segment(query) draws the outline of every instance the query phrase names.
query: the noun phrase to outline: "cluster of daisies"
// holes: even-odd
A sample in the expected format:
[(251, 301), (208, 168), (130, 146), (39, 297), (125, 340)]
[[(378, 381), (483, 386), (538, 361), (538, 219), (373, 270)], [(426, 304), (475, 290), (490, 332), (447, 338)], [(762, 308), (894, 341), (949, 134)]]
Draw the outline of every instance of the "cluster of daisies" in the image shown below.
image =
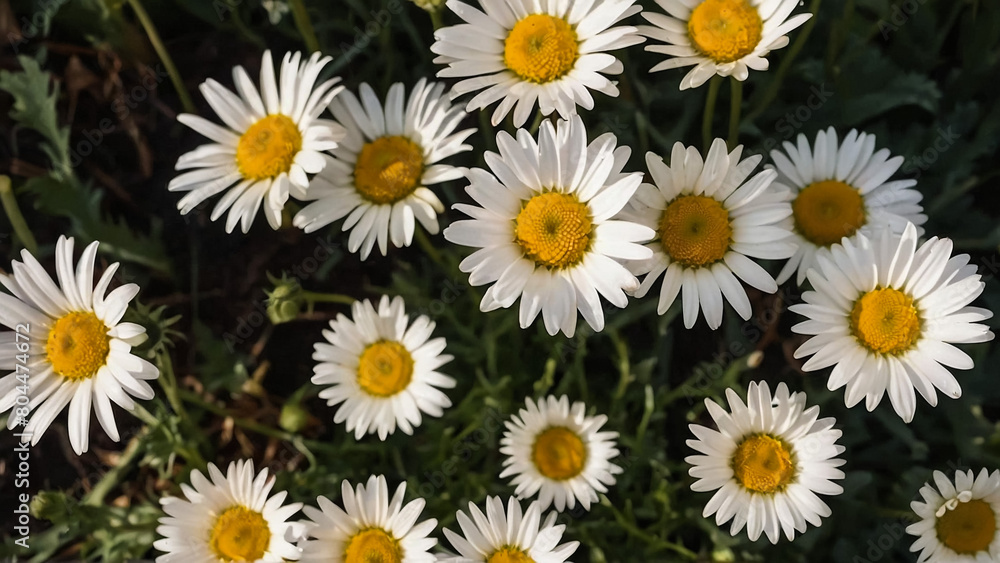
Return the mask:
[[(727, 303), (745, 321), (753, 312), (744, 284), (769, 294), (786, 282), (809, 288), (790, 310), (806, 319), (792, 330), (808, 337), (795, 353), (806, 372), (830, 368), (828, 387), (845, 389), (845, 404), (874, 410), (885, 395), (904, 422), (914, 419), (917, 393), (933, 407), (941, 394), (958, 399), (962, 389), (951, 371), (973, 368), (972, 359), (955, 345), (991, 341), (990, 311), (971, 306), (985, 286), (967, 255), (954, 255), (950, 239), (921, 239), (924, 216), (914, 180), (892, 179), (904, 160), (877, 146), (875, 136), (852, 130), (841, 138), (833, 127), (771, 152), (771, 166), (716, 138), (706, 153), (677, 142), (668, 156), (645, 154), (647, 173), (625, 170), (632, 152), (609, 133), (591, 139), (577, 109), (592, 109), (594, 92), (615, 97), (623, 64), (609, 52), (651, 40), (645, 49), (668, 56), (653, 71), (692, 66), (679, 88), (696, 88), (716, 75), (746, 81), (750, 69), (767, 70), (769, 51), (788, 45), (787, 34), (812, 16), (792, 13), (799, 0), (656, 0), (665, 13), (642, 12), (649, 26), (622, 25), (642, 10), (633, 0), (481, 0), (481, 8), (452, 0), (446, 6), (462, 23), (435, 31), (438, 77), (459, 79), (446, 94), (443, 83), (392, 84), (383, 101), (367, 83), (351, 93), (335, 77), (320, 81), (330, 57), (287, 53), (278, 68), (265, 51), (257, 84), (241, 66), (233, 70), (234, 91), (209, 78), (200, 90), (223, 124), (185, 113), (178, 120), (213, 141), (181, 156), (168, 190), (186, 192), (176, 205), (183, 215), (218, 195), (211, 220), (227, 215), (225, 229), (248, 232), (260, 208), (273, 230), (288, 224), (311, 233), (337, 222), (361, 258), (411, 244), (419, 226), (434, 236), (445, 208), (432, 186), (461, 179), (471, 201), (453, 207), (467, 217), (450, 223), (442, 235), (450, 243), (474, 249), (459, 265), (473, 286), (488, 285), (479, 308), (484, 312), (517, 306), (522, 329), (540, 320), (548, 334), (574, 336), (580, 316), (596, 332), (605, 328), (604, 300), (621, 309), (659, 285), (657, 312), (662, 316), (678, 299), (684, 326), (721, 327)], [(551, 396), (532, 401), (506, 424), (501, 473), (516, 490), (506, 505), (495, 496), (456, 514), (462, 533), (443, 530), (455, 553), (433, 555), (435, 519), (417, 522), (425, 501), (404, 502), (405, 483), (390, 498), (386, 478), (373, 475), (365, 485), (344, 482), (340, 506), (321, 496), (314, 507), (285, 502), (286, 493), (269, 495), (274, 481), (247, 461), (193, 473), (182, 498), (164, 498), (159, 561), (430, 561), (563, 563), (578, 543), (559, 544), (565, 526), (554, 523), (559, 512), (579, 506), (588, 510), (615, 482), (616, 432), (601, 431), (607, 417), (587, 414), (585, 404)], [(29, 391), (16, 370), (0, 379), (0, 411), (11, 411), (7, 426), (23, 425), (33, 444), (68, 404), (70, 442), (78, 454), (87, 450), (91, 410), (111, 439), (119, 439), (110, 403), (132, 411), (135, 397), (150, 400), (157, 368), (131, 350), (146, 339), (144, 327), (120, 321), (139, 288), (130, 283), (109, 291), (117, 263), (93, 283), (97, 243), (88, 246), (74, 269), (73, 239), (60, 238), (55, 251), (58, 285), (28, 251), (0, 279), (11, 295), (0, 294), (0, 323), (12, 330), (26, 322), (37, 337), (21, 348), (14, 332), (0, 333), (0, 370), (14, 370), (24, 356), (33, 376)], [(692, 490), (714, 493), (703, 511), (736, 534), (790, 540), (831, 513), (821, 497), (842, 493), (840, 431), (799, 393), (751, 382), (745, 399), (728, 389), (729, 409), (705, 400), (716, 429), (692, 424)], [(313, 382), (355, 438), (415, 432), (423, 416), (441, 417), (456, 379), (437, 371), (452, 359), (427, 316), (410, 321), (401, 298), (355, 302), (350, 316), (338, 315), (315, 348)], [(921, 520), (909, 528), (922, 561), (982, 561), (1000, 556), (1000, 472), (937, 474), (912, 507)], [(471, 148), (463, 119), (494, 104), (493, 126), (510, 116), (515, 133), (497, 132), (496, 151), (482, 154), (486, 168), (462, 168), (444, 161)], [(775, 278), (760, 261), (785, 261)], [(522, 127), (535, 113), (538, 133)], [(524, 512), (518, 500), (538, 496)], [(463, 107), (451, 100), (474, 93)], [(290, 521), (301, 507), (308, 520)]]

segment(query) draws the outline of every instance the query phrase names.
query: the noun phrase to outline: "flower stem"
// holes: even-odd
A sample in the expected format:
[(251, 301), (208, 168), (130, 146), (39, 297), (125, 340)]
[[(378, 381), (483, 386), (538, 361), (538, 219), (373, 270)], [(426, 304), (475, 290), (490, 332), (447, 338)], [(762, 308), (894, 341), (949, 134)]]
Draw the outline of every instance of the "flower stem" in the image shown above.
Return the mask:
[(118, 460), (117, 464), (102, 476), (98, 483), (82, 498), (81, 505), (98, 506), (102, 504), (104, 499), (113, 488), (122, 481), (122, 476), (126, 473), (142, 451), (139, 446), (148, 432), (148, 427), (141, 429), (139, 434), (132, 438)]
[(160, 58), (170, 77), (185, 112), (190, 113), (195, 113), (196, 109), (186, 89), (178, 71), (169, 53), (165, 47), (152, 20), (142, 5), (140, 0), (126, 0), (133, 9), (142, 26), (145, 30), (154, 49)]
[(443, 21), (441, 13), (441, 9), (434, 9), (429, 11), (429, 13), (433, 28), (435, 31), (443, 27)]
[(414, 238), (415, 238), (421, 248), (428, 254), (430, 258), (444, 270), (448, 271), (449, 269), (438, 250), (429, 239), (424, 231), (419, 228), (415, 228)]
[(711, 78), (709, 83), (707, 96), (704, 110), (702, 124), (703, 152), (707, 153), (712, 141), (712, 137), (711, 128), (715, 110), (716, 103), (722, 79), (720, 76), (716, 75)]
[(742, 82), (731, 76), (730, 122), (727, 145), (729, 150), (732, 151), (738, 143), (741, 107), (742, 105)]
[(319, 43), (310, 19), (308, 13), (302, 0), (289, 0), (289, 5), (291, 9), (295, 23), (307, 47), (310, 52), (316, 52), (321, 50)]
[(37, 244), (22, 215), (11, 187), (11, 182), (9, 177), (5, 175), (0, 175), (0, 201), (13, 228), (18, 238), (28, 251), (33, 254), (37, 254)]

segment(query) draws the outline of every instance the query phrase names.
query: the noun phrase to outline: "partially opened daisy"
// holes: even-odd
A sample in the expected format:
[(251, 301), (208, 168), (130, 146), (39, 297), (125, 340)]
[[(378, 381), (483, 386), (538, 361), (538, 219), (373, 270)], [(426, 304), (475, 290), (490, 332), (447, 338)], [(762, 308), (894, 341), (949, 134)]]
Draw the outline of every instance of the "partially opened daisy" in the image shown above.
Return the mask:
[(0, 275), (0, 282), (11, 294), (0, 293), (0, 324), (12, 330), (0, 333), (0, 372), (8, 373), (0, 379), (0, 413), (14, 409), (6, 422), (9, 429), (19, 425), (34, 446), (59, 413), (69, 404), (67, 427), (72, 448), (78, 455), (88, 450), (92, 409), (101, 427), (113, 441), (119, 440), (111, 402), (131, 412), (135, 405), (132, 396), (146, 400), (155, 395), (147, 381), (159, 377), (158, 368), (130, 351), (147, 339), (145, 328), (135, 323), (121, 322), (129, 304), (139, 291), (137, 284), (126, 284), (107, 292), (119, 265), (115, 263), (108, 267), (95, 285), (93, 279), (98, 242), (88, 244), (74, 270), (73, 238), (59, 237), (54, 251), (58, 286), (36, 259), (26, 249), (21, 252), (22, 261), (12, 261), (13, 276)]
[(782, 192), (771, 185), (777, 173), (770, 169), (749, 177), (761, 158), (755, 155), (741, 161), (742, 144), (729, 153), (723, 140), (715, 139), (704, 161), (697, 148), (674, 144), (669, 165), (652, 152), (646, 154), (646, 162), (654, 184), (642, 184), (621, 217), (656, 230), (656, 238), (647, 245), (654, 255), (648, 260), (628, 263), (633, 273), (646, 275), (635, 294), (638, 298), (648, 293), (663, 273), (657, 312), (663, 315), (681, 293), (685, 328), (692, 328), (701, 309), (709, 327), (715, 330), (722, 323), (724, 297), (744, 320), (752, 315), (749, 298), (737, 278), (761, 291), (772, 293), (778, 288), (772, 276), (751, 258), (777, 259), (790, 257), (796, 248), (789, 240), (791, 208)]
[(887, 391), (894, 409), (905, 422), (912, 421), (916, 407), (915, 390), (933, 407), (937, 404), (936, 388), (950, 398), (961, 397), (961, 386), (947, 368), (972, 369), (974, 360), (952, 344), (987, 342), (995, 335), (981, 322), (993, 316), (990, 310), (967, 306), (981, 294), (985, 285), (968, 255), (952, 256), (952, 240), (934, 237), (919, 245), (916, 226), (908, 224), (900, 236), (885, 230), (872, 239), (860, 233), (831, 247), (829, 255), (817, 254), (817, 266), (806, 274), (814, 290), (802, 293), (804, 303), (791, 306), (790, 310), (809, 319), (792, 327), (793, 332), (812, 336), (795, 351), (795, 358), (811, 357), (801, 368), (807, 372), (834, 366), (827, 385), (831, 391), (846, 386), (846, 405), (851, 408), (865, 398), (867, 410), (873, 411)]
[(808, 524), (819, 527), (822, 518), (830, 516), (831, 510), (817, 495), (840, 495), (844, 489), (832, 481), (846, 477), (839, 468), (845, 461), (837, 458), (846, 448), (836, 444), (842, 433), (834, 428), (834, 418), (818, 419), (819, 406), (806, 407), (805, 393), (790, 393), (784, 382), (779, 384), (773, 397), (766, 382), (751, 382), (745, 404), (731, 388), (726, 391), (730, 413), (708, 398), (705, 402), (718, 430), (694, 424), (689, 427), (697, 439), (687, 441), (687, 445), (702, 454), (688, 457), (684, 460), (693, 466), (688, 473), (698, 479), (691, 487), (696, 492), (717, 491), (705, 507), (703, 514), (706, 518), (714, 514), (719, 527), (731, 519), (730, 533), (734, 536), (746, 526), (749, 538), (755, 542), (763, 532), (772, 543), (777, 543), (782, 532), (790, 542), (797, 532), (804, 533)]
[(770, 51), (785, 47), (789, 42), (786, 34), (800, 26), (813, 15), (807, 13), (788, 17), (801, 0), (655, 0), (669, 15), (646, 11), (642, 14), (653, 26), (639, 26), (640, 33), (663, 44), (648, 44), (645, 50), (667, 55), (669, 58), (654, 66), (651, 72), (695, 65), (681, 81), (680, 90), (701, 86), (713, 76), (732, 76), (741, 81), (746, 80), (750, 69), (763, 71), (768, 69), (769, 64), (766, 58)]
[(456, 380), (435, 370), (451, 360), (452, 356), (442, 353), (447, 345), (444, 338), (430, 338), (436, 324), (427, 317), (421, 315), (411, 325), (402, 297), (381, 296), (377, 310), (369, 300), (355, 302), (352, 307), (353, 321), (340, 313), (323, 334), (327, 342), (315, 344), (313, 359), (319, 362), (314, 369), (313, 384), (325, 387), (318, 395), (332, 405), (342, 404), (334, 417), (334, 423), (346, 422), (346, 427), (358, 440), (367, 433), (377, 433), (382, 441), (398, 427), (408, 435), (421, 424), (422, 413), (439, 418), (452, 401), (438, 388), (453, 388)]
[(921, 551), (916, 563), (976, 563), (1000, 561), (1000, 471), (989, 472), (985, 467), (976, 477), (972, 471), (957, 471), (954, 483), (942, 472), (936, 470), (933, 475), (936, 487), (927, 482), (919, 491), (924, 502), (915, 501), (910, 505), (921, 521), (907, 527), (906, 532), (919, 537), (909, 549), (914, 552)]
[(312, 520), (306, 525), (307, 540), (300, 545), (302, 552), (301, 561), (316, 563), (423, 563), (437, 561), (436, 556), (428, 551), (437, 544), (437, 539), (427, 536), (436, 528), (437, 520), (432, 518), (416, 523), (425, 504), (424, 499), (416, 499), (404, 505), (405, 482), (400, 484), (390, 500), (386, 477), (371, 475), (366, 485), (358, 484), (355, 491), (347, 479), (342, 482), (343, 510), (324, 496), (318, 497), (319, 509), (309, 506), (304, 507), (303, 512)]
[(621, 473), (622, 469), (608, 461), (619, 454), (614, 441), (618, 432), (599, 431), (607, 420), (605, 415), (587, 416), (584, 402), (570, 403), (565, 395), (559, 398), (550, 395), (535, 402), (526, 397), (526, 407), (505, 424), (507, 429), (502, 438), (500, 451), (507, 456), (500, 478), (515, 476), (511, 483), (517, 487), (515, 493), (522, 499), (537, 494), (541, 511), (554, 504), (556, 511), (575, 508), (577, 500), (586, 511), (598, 499), (596, 492), (607, 492), (606, 486), (615, 484), (615, 474)]
[(485, 160), (492, 173), (476, 168), (467, 173), (471, 183), (465, 190), (481, 207), (459, 203), (453, 206), (473, 218), (454, 222), (444, 231), (445, 239), (457, 244), (480, 248), (459, 264), (473, 286), (496, 282), (486, 291), (481, 303), (482, 312), (509, 307), (520, 297), (520, 327), (527, 328), (541, 312), (547, 333), (574, 335), (577, 322), (577, 310), (595, 331), (603, 330), (605, 320), (599, 294), (619, 308), (627, 305), (627, 293), (638, 287), (638, 281), (621, 263), (621, 259), (647, 259), (653, 252), (639, 244), (653, 237), (652, 229), (632, 222), (611, 219), (625, 204), (641, 183), (642, 173), (621, 173), (631, 151), (626, 147), (615, 148), (616, 137), (608, 132), (587, 145), (585, 126), (578, 115), (554, 127), (547, 121), (542, 123), (537, 144), (525, 129), (517, 130), (517, 139), (502, 131), (496, 136), (500, 153), (485, 152)]
[(486, 515), (473, 503), (469, 503), (469, 517), (461, 509), (456, 514), (463, 536), (444, 528), (444, 534), (460, 555), (454, 558), (443, 557), (443, 560), (458, 563), (563, 563), (575, 552), (580, 543), (575, 541), (558, 545), (566, 525), (555, 525), (557, 513), (552, 511), (543, 522), (538, 501), (532, 502), (524, 514), (517, 499), (510, 496), (505, 513), (502, 501), (499, 497), (486, 497)]
[(514, 106), (514, 125), (518, 127), (525, 123), (536, 103), (542, 115), (548, 115), (556, 110), (564, 120), (575, 114), (577, 105), (589, 110), (595, 105), (590, 89), (616, 98), (619, 89), (604, 74), (621, 74), (624, 65), (608, 52), (645, 41), (632, 26), (613, 26), (642, 9), (632, 0), (590, 0), (582, 2), (511, 0), (482, 0), (483, 11), (458, 0), (449, 0), (446, 5), (467, 23), (437, 29), (431, 50), (439, 56), (433, 62), (449, 66), (438, 72), (437, 76), (463, 78), (452, 89), (453, 96), (482, 90), (469, 101), (466, 109), (470, 112), (500, 102), (492, 116), (492, 125), (498, 125)]
[(292, 530), (296, 525), (286, 521), (302, 507), (301, 503), (283, 504), (287, 494), (284, 490), (268, 497), (275, 480), (269, 477), (266, 467), (255, 475), (252, 460), (241, 460), (230, 463), (225, 475), (212, 463), (207, 464), (210, 480), (197, 469), (191, 473), (191, 485), (181, 484), (184, 497), (164, 497), (160, 501), (166, 516), (160, 519), (156, 532), (163, 537), (154, 543), (154, 548), (166, 553), (156, 558), (157, 563), (219, 562), (250, 561), (278, 562), (299, 559), (299, 549), (288, 540), (296, 535)]
[(315, 53), (304, 62), (300, 53), (286, 53), (281, 64), (280, 75), (276, 77), (270, 51), (265, 51), (261, 66), (259, 92), (243, 67), (238, 66), (232, 71), (237, 94), (210, 78), (200, 86), (201, 93), (225, 125), (220, 126), (199, 116), (188, 114), (179, 115), (178, 120), (214, 141), (182, 155), (176, 163), (176, 170), (195, 169), (173, 178), (168, 186), (168, 190), (189, 192), (177, 204), (181, 214), (186, 214), (208, 198), (225, 191), (210, 215), (213, 222), (227, 211), (226, 232), (232, 232), (238, 222), (244, 233), (248, 231), (262, 203), (265, 217), (273, 229), (280, 228), (282, 211), (289, 196), (303, 199), (310, 184), (309, 175), (322, 171), (327, 162), (321, 152), (337, 147), (337, 141), (344, 136), (343, 128), (332, 121), (318, 118), (329, 102), (343, 87), (337, 85), (339, 78), (333, 78), (317, 85), (318, 76), (331, 58)]
[(794, 223), (792, 239), (798, 246), (797, 251), (785, 265), (775, 280), (780, 284), (789, 279), (797, 271), (796, 284), (801, 286), (809, 269), (816, 266), (816, 253), (829, 254), (829, 248), (843, 239), (861, 231), (869, 236), (887, 227), (895, 233), (901, 233), (908, 222), (920, 226), (927, 220), (919, 203), (922, 197), (920, 192), (912, 188), (916, 180), (888, 180), (904, 162), (901, 156), (891, 157), (888, 149), (875, 150), (875, 136), (851, 130), (839, 146), (836, 130), (831, 127), (818, 133), (814, 145), (810, 147), (805, 135), (799, 134), (796, 145), (785, 141), (783, 151), (772, 151), (771, 156), (779, 174), (775, 184), (786, 187), (792, 204)]
[(347, 135), (332, 152), (327, 168), (315, 178), (306, 198), (315, 201), (302, 209), (294, 219), (294, 224), (309, 233), (344, 217), (343, 230), (351, 230), (347, 248), (366, 258), (377, 241), (380, 253), (386, 255), (389, 240), (395, 247), (410, 246), (417, 220), (432, 234), (438, 233), (437, 214), (444, 210), (443, 204), (427, 186), (463, 177), (463, 168), (440, 163), (445, 158), (472, 148), (463, 142), (474, 130), (455, 131), (465, 114), (461, 107), (452, 105), (443, 93), (444, 85), (427, 82), (422, 78), (414, 88), (404, 108), (404, 85), (397, 82), (389, 89), (384, 109), (369, 84), (364, 83), (359, 87), (361, 102), (350, 92), (346, 92), (331, 103), (331, 112), (347, 130)]

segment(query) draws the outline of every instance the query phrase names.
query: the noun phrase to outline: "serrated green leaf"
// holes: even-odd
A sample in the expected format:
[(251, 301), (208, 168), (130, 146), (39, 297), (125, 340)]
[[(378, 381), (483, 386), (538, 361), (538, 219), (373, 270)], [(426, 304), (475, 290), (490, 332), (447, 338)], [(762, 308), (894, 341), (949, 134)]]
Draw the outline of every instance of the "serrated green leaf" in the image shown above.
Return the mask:
[(23, 69), (21, 72), (0, 71), (0, 88), (15, 97), (9, 116), (22, 125), (38, 131), (46, 139), (40, 146), (51, 161), (53, 174), (60, 179), (66, 179), (72, 176), (69, 151), (69, 127), (59, 127), (56, 111), (56, 103), (59, 93), (58, 86), (51, 85), (51, 74), (41, 69), (39, 62), (29, 56), (22, 56), (17, 57)]

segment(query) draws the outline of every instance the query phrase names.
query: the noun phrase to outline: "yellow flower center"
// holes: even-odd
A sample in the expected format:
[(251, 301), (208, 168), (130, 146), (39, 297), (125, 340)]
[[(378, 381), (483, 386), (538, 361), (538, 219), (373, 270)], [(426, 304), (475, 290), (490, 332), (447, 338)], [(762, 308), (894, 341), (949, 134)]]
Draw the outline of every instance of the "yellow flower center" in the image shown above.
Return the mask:
[(914, 345), (921, 333), (921, 322), (919, 314), (912, 297), (898, 290), (889, 288), (871, 290), (859, 298), (854, 304), (851, 314), (851, 331), (861, 344), (876, 353), (895, 355), (906, 351)]
[(729, 248), (731, 242), (732, 230), (728, 212), (718, 200), (704, 196), (689, 195), (679, 197), (669, 204), (662, 214), (658, 233), (665, 252), (674, 260), (687, 267), (696, 268), (710, 265), (722, 259)]
[(536, 467), (543, 476), (555, 480), (564, 480), (573, 478), (580, 474), (584, 468), (587, 458), (587, 449), (582, 439), (574, 432), (564, 427), (550, 427), (539, 434), (534, 443), (532, 458)]
[(261, 119), (248, 128), (239, 139), (236, 152), (237, 164), (241, 173), (245, 178), (257, 180), (272, 178), (289, 171), (296, 155), (302, 149), (302, 136), (297, 126), (289, 117), (279, 114), (273, 114)]
[(517, 548), (507, 546), (509, 547), (504, 547), (490, 555), (486, 562), (487, 563), (535, 563), (535, 561), (523, 551)]
[(344, 563), (401, 563), (403, 559), (402, 550), (397, 540), (381, 528), (370, 528), (353, 535), (344, 553)]
[(996, 514), (988, 503), (982, 500), (975, 499), (960, 504), (937, 519), (936, 530), (939, 540), (946, 546), (960, 555), (970, 555), (983, 551), (987, 551), (995, 536), (997, 530), (996, 521)]
[(795, 465), (790, 447), (778, 438), (765, 434), (747, 436), (738, 446), (732, 458), (732, 468), (736, 478), (744, 488), (754, 492), (768, 494), (780, 491), (795, 478)]
[(729, 63), (740, 59), (754, 51), (761, 41), (763, 27), (763, 23), (758, 11), (748, 0), (706, 0), (692, 10), (688, 23), (688, 33), (694, 48), (718, 63)]
[(222, 513), (216, 520), (212, 528), (210, 538), (210, 547), (214, 554), (223, 561), (255, 561), (263, 557), (269, 545), (271, 533), (266, 521), (260, 513), (249, 509), (243, 506), (233, 506)]
[(377, 204), (391, 204), (408, 196), (417, 188), (422, 177), (424, 166), (423, 152), (420, 146), (404, 136), (385, 136), (365, 144), (358, 155), (354, 170), (355, 188), (362, 197)]
[(86, 379), (94, 376), (100, 368), (106, 364), (110, 348), (110, 339), (107, 326), (93, 312), (72, 312), (58, 319), (52, 326), (49, 332), (46, 345), (47, 358), (56, 373), (70, 380)]
[(532, 14), (518, 21), (511, 30), (505, 41), (504, 56), (504, 64), (523, 80), (538, 83), (546, 83), (560, 78), (571, 71), (579, 55), (579, 51), (576, 32), (564, 19), (546, 14)]
[(372, 396), (383, 397), (392, 396), (407, 388), (412, 378), (414, 362), (412, 357), (408, 350), (399, 342), (382, 340), (368, 346), (360, 356), (358, 371), (358, 383), (363, 390)]
[(834, 180), (814, 182), (802, 189), (792, 203), (795, 228), (803, 237), (818, 246), (828, 246), (840, 242), (842, 238), (851, 236), (866, 223), (864, 201), (859, 191), (846, 183)]
[(515, 220), (515, 240), (527, 257), (539, 264), (552, 268), (564, 268), (576, 265), (582, 260), (591, 242), (592, 223), (589, 207), (572, 195), (553, 192), (547, 192), (533, 197), (525, 204)]

